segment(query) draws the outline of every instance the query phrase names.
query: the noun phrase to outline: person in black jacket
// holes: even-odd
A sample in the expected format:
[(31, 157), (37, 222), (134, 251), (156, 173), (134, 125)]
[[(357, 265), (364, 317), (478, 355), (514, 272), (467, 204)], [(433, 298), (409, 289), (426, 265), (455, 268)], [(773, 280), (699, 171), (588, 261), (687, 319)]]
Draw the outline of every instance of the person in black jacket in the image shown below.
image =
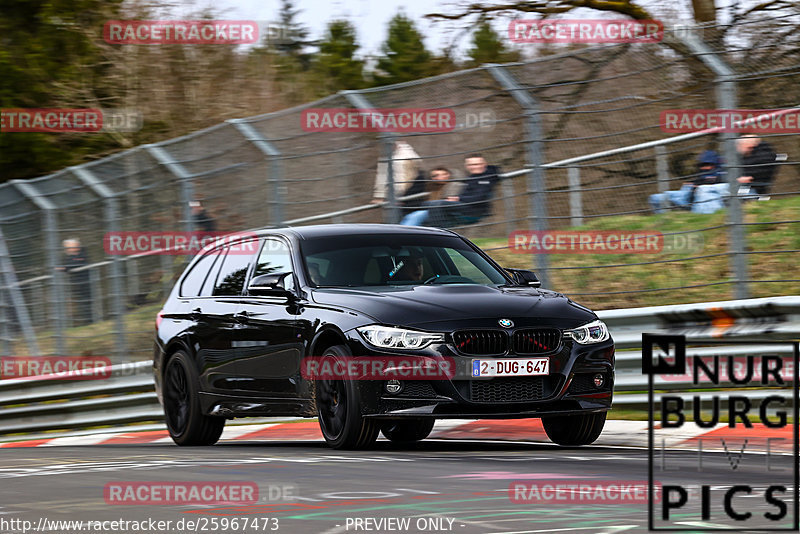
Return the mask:
[(449, 197), (439, 205), (431, 209), (429, 218), (425, 222), (426, 226), (448, 227), (465, 224), (473, 224), (489, 215), (491, 211), (491, 201), (495, 187), (500, 180), (500, 169), (496, 166), (488, 165), (484, 157), (478, 153), (466, 157), (465, 164), (468, 175), (463, 181), (464, 185), (462, 190), (458, 196)]
[(760, 195), (767, 195), (777, 172), (776, 154), (771, 146), (756, 135), (748, 134), (737, 140), (737, 149), (741, 157), (742, 165), (742, 176), (737, 179), (742, 184), (750, 187), (751, 192)]
[(217, 229), (216, 221), (204, 208), (199, 201), (195, 200), (189, 202), (192, 212), (193, 224), (198, 231), (207, 232), (215, 232)]
[(75, 270), (88, 264), (88, 253), (77, 238), (65, 239), (62, 243), (64, 250), (62, 263), (57, 269), (67, 273), (67, 283), (70, 289), (74, 322), (75, 327), (91, 323), (91, 289), (89, 271), (85, 269)]

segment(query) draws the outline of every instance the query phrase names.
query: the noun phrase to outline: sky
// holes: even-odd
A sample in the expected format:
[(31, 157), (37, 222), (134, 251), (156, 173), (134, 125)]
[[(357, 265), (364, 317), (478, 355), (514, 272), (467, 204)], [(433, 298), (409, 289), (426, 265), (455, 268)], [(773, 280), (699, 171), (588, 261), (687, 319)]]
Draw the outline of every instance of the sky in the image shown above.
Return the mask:
[[(300, 12), (297, 18), (302, 24), (309, 28), (312, 38), (320, 38), (323, 34), (327, 23), (334, 19), (342, 18), (350, 20), (357, 29), (358, 41), (361, 46), (359, 56), (379, 55), (381, 43), (385, 40), (389, 21), (400, 9), (413, 20), (425, 38), (425, 43), (429, 50), (440, 51), (446, 44), (453, 33), (448, 28), (454, 28), (455, 24), (448, 22), (439, 22), (435, 24), (422, 17), (427, 13), (447, 10), (451, 1), (435, 0), (295, 0), (294, 5)], [(201, 0), (190, 4), (195, 8), (212, 7), (217, 10), (224, 10), (224, 18), (263, 21), (276, 21), (280, 6), (279, 0), (216, 0), (212, 2)]]
[[(386, 37), (389, 20), (400, 10), (413, 19), (424, 37), (427, 49), (438, 53), (453, 40), (457, 40), (456, 57), (463, 59), (470, 44), (470, 36), (463, 33), (464, 21), (433, 21), (423, 18), (425, 14), (436, 12), (452, 13), (457, 11), (458, 0), (294, 0), (295, 9), (300, 9), (297, 19), (310, 30), (310, 37), (315, 40), (322, 36), (328, 21), (343, 18), (351, 21), (356, 27), (360, 49), (357, 55), (364, 57), (380, 55), (380, 46)], [(179, 9), (199, 11), (209, 7), (222, 14), (222, 18), (266, 22), (276, 22), (280, 6), (280, 0), (178, 0)], [(662, 0), (640, 0), (640, 4), (654, 12), (669, 16), (670, 20), (682, 19), (688, 23), (691, 19), (690, 0), (666, 2)], [(597, 11), (585, 9), (570, 12), (570, 18), (600, 18)], [(496, 31), (502, 36), (507, 35), (509, 19), (493, 21)], [(718, 7), (724, 10), (733, 0), (717, 0)], [(744, 0), (743, 5), (752, 3), (758, 0)], [(539, 18), (535, 15), (522, 18)], [(489, 0), (483, 0), (487, 3), (493, 3)]]

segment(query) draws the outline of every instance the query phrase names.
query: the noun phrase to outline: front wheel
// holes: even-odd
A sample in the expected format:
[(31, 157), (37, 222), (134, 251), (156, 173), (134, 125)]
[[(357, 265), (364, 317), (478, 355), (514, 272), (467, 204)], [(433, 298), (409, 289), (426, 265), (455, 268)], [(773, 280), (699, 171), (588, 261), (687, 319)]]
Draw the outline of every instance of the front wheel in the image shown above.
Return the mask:
[(431, 418), (423, 418), (425, 419), (402, 420), (393, 420), (384, 422), (381, 427), (381, 431), (384, 436), (392, 442), (409, 443), (422, 440), (429, 436), (434, 426), (435, 420)]
[[(362, 416), (360, 412), (360, 395), (357, 382), (352, 380), (318, 380), (314, 383), (319, 424), (324, 438), (330, 447), (337, 449), (360, 449), (368, 447), (376, 440), (379, 431), (378, 422)], [(338, 345), (326, 349), (322, 357), (321, 367), (333, 369), (337, 368), (335, 362), (347, 359), (351, 355), (345, 346)]]
[(542, 424), (547, 435), (554, 443), (565, 446), (577, 446), (590, 444), (597, 440), (603, 429), (606, 419), (606, 412), (565, 416), (558, 416), (542, 417)]
[(209, 416), (202, 413), (198, 393), (198, 376), (190, 359), (186, 353), (178, 351), (168, 361), (164, 375), (164, 384), (163, 403), (166, 421), (169, 433), (175, 443), (182, 446), (211, 445), (218, 441), (222, 433), (225, 423), (225, 418)]

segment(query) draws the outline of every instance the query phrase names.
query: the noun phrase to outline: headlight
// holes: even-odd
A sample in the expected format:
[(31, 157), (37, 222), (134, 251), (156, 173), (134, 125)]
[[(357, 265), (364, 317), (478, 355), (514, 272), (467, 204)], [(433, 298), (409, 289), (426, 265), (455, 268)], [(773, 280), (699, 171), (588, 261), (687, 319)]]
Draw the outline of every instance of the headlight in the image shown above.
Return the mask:
[(571, 338), (580, 344), (589, 344), (596, 343), (608, 340), (610, 336), (607, 326), (601, 320), (597, 320), (575, 329), (567, 330), (564, 332), (566, 336)]
[(444, 334), (429, 333), (378, 325), (370, 325), (362, 327), (356, 329), (369, 344), (378, 348), (389, 349), (420, 349), (428, 345), (433, 342), (444, 342)]

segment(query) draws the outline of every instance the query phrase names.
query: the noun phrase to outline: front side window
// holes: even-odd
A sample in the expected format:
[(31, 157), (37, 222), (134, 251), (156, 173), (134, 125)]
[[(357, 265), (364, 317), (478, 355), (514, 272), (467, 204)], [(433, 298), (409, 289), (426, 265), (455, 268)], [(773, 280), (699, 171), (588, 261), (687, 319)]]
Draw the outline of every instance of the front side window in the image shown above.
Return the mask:
[(290, 250), (287, 244), (281, 240), (268, 238), (264, 242), (252, 277), (268, 274), (278, 274), (291, 273), (283, 279), (284, 289), (291, 290), (294, 288), (292, 264)]

